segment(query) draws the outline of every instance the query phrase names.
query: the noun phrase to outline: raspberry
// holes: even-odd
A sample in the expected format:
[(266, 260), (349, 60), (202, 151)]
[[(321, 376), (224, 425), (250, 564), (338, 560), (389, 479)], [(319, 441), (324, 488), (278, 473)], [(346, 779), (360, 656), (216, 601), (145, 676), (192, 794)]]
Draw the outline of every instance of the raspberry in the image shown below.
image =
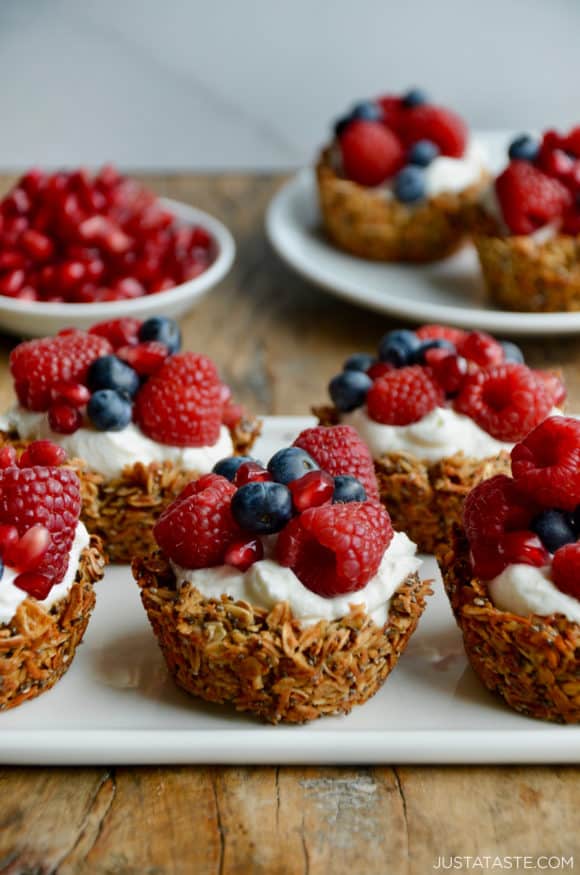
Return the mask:
[(367, 395), (367, 407), (370, 418), (380, 423), (394, 425), (406, 425), (418, 421), (444, 402), (444, 394), (432, 377), (429, 369), (414, 365), (401, 368), (391, 372), (374, 382)]
[(372, 500), (378, 500), (379, 496), (373, 461), (369, 449), (351, 425), (338, 425), (329, 427), (320, 426), (304, 430), (294, 441), (294, 445), (306, 451), (322, 469), (332, 476), (351, 475), (360, 481), (364, 487), (367, 497)]
[(474, 331), (465, 335), (459, 343), (457, 348), (460, 355), (482, 367), (487, 367), (500, 364), (504, 362), (505, 356), (504, 350), (500, 343), (490, 335), (483, 332), (478, 332)]
[(0, 469), (16, 465), (17, 463), (17, 455), (15, 449), (10, 445), (6, 445), (0, 449)]
[(577, 599), (580, 599), (580, 542), (576, 542), (564, 546), (557, 550), (553, 557), (552, 566), (552, 579), (557, 588), (563, 592)]
[(437, 145), (442, 155), (459, 158), (464, 154), (468, 137), (467, 127), (462, 119), (455, 113), (447, 109), (423, 103), (408, 110), (402, 120), (402, 136), (405, 143), (409, 145), (421, 140), (429, 140)]
[(95, 324), (89, 329), (89, 333), (106, 338), (110, 343), (114, 350), (124, 346), (131, 346), (135, 345), (139, 342), (138, 335), (141, 324), (141, 321), (133, 318), (120, 318), (122, 319), (110, 320)]
[(365, 121), (364, 120), (351, 122), (339, 139), (344, 171), (347, 177), (361, 185), (374, 186), (381, 184), (386, 179), (394, 175), (404, 164), (404, 151), (395, 134), (379, 122)]
[(384, 95), (376, 100), (382, 112), (382, 123), (387, 127), (398, 133), (400, 129), (403, 116), (405, 109), (402, 98), (397, 96), (388, 95)]
[(513, 233), (525, 235), (532, 233), (540, 227), (562, 216), (564, 212), (571, 202), (571, 194), (560, 182), (549, 177), (528, 161), (515, 160), (511, 162), (501, 175), (496, 179), (496, 191), (506, 224)]
[(54, 584), (62, 579), (68, 566), (68, 555), (72, 545), (81, 507), (79, 480), (75, 472), (66, 468), (37, 466), (24, 468), (8, 468), (0, 471), (0, 524), (16, 526), (20, 537), (36, 523), (45, 526), (51, 534), (51, 542), (42, 560), (35, 571), (45, 576)]
[(551, 399), (544, 386), (527, 366), (516, 364), (505, 364), (477, 372), (467, 377), (459, 394), (454, 401), (454, 406), (457, 411), (470, 417), (485, 431), (497, 440), (511, 442), (520, 440), (548, 416), (552, 406)]
[(427, 363), (431, 368), (436, 381), (447, 395), (452, 395), (459, 392), (463, 384), (468, 372), (468, 365), (466, 360), (462, 357), (441, 349), (427, 350), (425, 357)]
[(569, 417), (558, 416), (547, 419), (530, 432), (525, 439), (514, 447), (511, 454), (513, 475), (519, 490), (546, 508), (559, 508), (563, 510), (574, 510), (580, 502), (580, 421)]
[(466, 335), (465, 331), (452, 327), (433, 324), (427, 324), (417, 329), (416, 334), (420, 340), (440, 339), (447, 340), (458, 347)]
[(90, 364), (98, 358), (111, 352), (111, 346), (107, 339), (78, 331), (73, 333), (24, 342), (15, 347), (10, 355), (10, 369), (14, 380), (15, 390), (21, 404), (28, 409), (36, 411), (46, 411), (52, 402), (51, 389), (62, 382), (73, 383), (84, 383)]
[(225, 478), (213, 473), (187, 485), (182, 493), (161, 515), (154, 528), (154, 535), (160, 547), (168, 557), (181, 566), (192, 569), (222, 565), (227, 546), (240, 538), (240, 530), (231, 513), (231, 499), (237, 488)]
[(192, 353), (173, 355), (137, 394), (133, 412), (134, 420), (148, 437), (158, 442), (176, 446), (212, 446), (219, 438), (222, 415), (221, 385), (215, 365), (208, 357)]
[(565, 386), (559, 375), (555, 372), (540, 370), (534, 370), (533, 373), (543, 384), (551, 399), (552, 406), (559, 407), (565, 400), (567, 395), (567, 391)]
[(472, 547), (482, 541), (495, 542), (507, 532), (526, 529), (535, 513), (535, 508), (528, 499), (521, 496), (513, 479), (505, 475), (497, 475), (478, 484), (467, 496), (464, 503), (463, 516), (465, 531)]
[(381, 505), (369, 502), (345, 504), (334, 504), (311, 508), (292, 520), (280, 533), (277, 544), (277, 558), (281, 565), (291, 568), (306, 587), (325, 598), (353, 592), (364, 587), (377, 572), (385, 551), (394, 535), (389, 515)]

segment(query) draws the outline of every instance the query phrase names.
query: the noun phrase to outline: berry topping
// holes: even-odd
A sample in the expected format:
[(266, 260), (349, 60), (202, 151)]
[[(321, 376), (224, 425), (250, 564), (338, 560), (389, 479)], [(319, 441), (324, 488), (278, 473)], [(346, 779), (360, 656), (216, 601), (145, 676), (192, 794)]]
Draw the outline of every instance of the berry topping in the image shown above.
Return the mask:
[(38, 440), (30, 443), (22, 453), (19, 460), (19, 467), (46, 466), (57, 466), (63, 464), (66, 459), (66, 454), (63, 448), (48, 440)]
[(51, 389), (62, 382), (85, 383), (90, 364), (111, 351), (111, 346), (105, 338), (79, 331), (75, 331), (64, 335), (23, 342), (13, 349), (10, 355), (10, 368), (14, 382), (15, 391), (21, 404), (28, 409), (38, 411), (46, 411), (50, 406), (52, 399)]
[(154, 528), (154, 535), (160, 547), (173, 561), (184, 567), (194, 569), (222, 564), (227, 546), (240, 537), (240, 531), (231, 513), (231, 500), (237, 489), (226, 479), (216, 474), (209, 474), (187, 485), (176, 501), (162, 513)]
[(51, 543), (51, 535), (47, 528), (40, 524), (35, 524), (25, 531), (19, 539), (3, 552), (2, 557), (5, 563), (20, 572), (35, 570), (41, 563)]
[(309, 472), (318, 470), (319, 466), (312, 456), (303, 449), (297, 446), (281, 449), (274, 454), (268, 464), (268, 470), (272, 476), (272, 479), (281, 484), (287, 484), (302, 477)]
[(80, 383), (64, 382), (59, 382), (52, 387), (51, 394), (53, 399), (58, 402), (64, 403), (73, 407), (80, 408), (85, 406), (90, 398), (90, 391), (87, 386)]
[(497, 440), (511, 442), (520, 440), (548, 416), (552, 405), (552, 401), (543, 385), (527, 367), (516, 364), (506, 364), (478, 371), (466, 378), (459, 394), (453, 404), (457, 411), (470, 417), (485, 431)]
[(115, 355), (110, 354), (96, 359), (89, 368), (87, 374), (87, 384), (92, 392), (104, 389), (111, 389), (131, 397), (135, 396), (140, 384), (139, 377), (135, 370)]
[(121, 318), (121, 319), (105, 321), (94, 325), (89, 329), (89, 333), (103, 337), (108, 340), (115, 351), (121, 347), (138, 344), (138, 334), (141, 323), (140, 320), (129, 318)]
[(222, 415), (221, 384), (214, 363), (205, 356), (192, 353), (183, 353), (170, 357), (157, 373), (149, 379), (137, 394), (134, 407), (134, 419), (144, 433), (153, 440), (175, 446), (203, 446), (215, 444), (219, 437)]
[(474, 331), (465, 335), (458, 345), (457, 349), (460, 355), (482, 367), (488, 367), (494, 365), (498, 365), (504, 362), (505, 354), (503, 346), (490, 335), (483, 332)]
[(543, 511), (535, 517), (531, 524), (531, 528), (538, 536), (546, 548), (550, 553), (554, 553), (561, 547), (569, 543), (575, 542), (577, 538), (572, 519), (569, 513), (556, 509), (548, 509)]
[(398, 368), (413, 363), (417, 351), (421, 345), (421, 341), (415, 332), (404, 329), (394, 330), (389, 332), (380, 339), (378, 352), (380, 360), (388, 363)]
[(345, 128), (339, 139), (343, 165), (346, 176), (359, 184), (367, 186), (377, 186), (396, 173), (404, 163), (404, 153), (402, 145), (395, 134), (380, 123), (375, 121), (355, 120)]
[(384, 95), (375, 100), (382, 112), (382, 121), (385, 126), (391, 129), (398, 134), (405, 108), (401, 97), (392, 95)]
[(10, 444), (0, 448), (0, 469), (6, 468), (17, 464), (16, 451)]
[(540, 567), (549, 563), (550, 555), (537, 535), (529, 531), (515, 531), (504, 534), (498, 545), (498, 551), (504, 560), (506, 565), (511, 564), (525, 564)]
[(165, 345), (157, 341), (146, 341), (133, 346), (123, 346), (117, 350), (117, 357), (128, 365), (141, 377), (146, 377), (155, 374), (161, 367), (169, 355), (169, 350)]
[(436, 381), (447, 395), (452, 396), (460, 391), (468, 372), (468, 365), (466, 360), (462, 357), (446, 351), (436, 350), (438, 351), (429, 350), (426, 355), (426, 362), (431, 368)]
[(399, 171), (394, 180), (393, 189), (396, 199), (403, 203), (412, 203), (424, 199), (426, 195), (425, 177), (423, 168), (414, 164), (410, 164)]
[(539, 151), (539, 143), (535, 138), (527, 134), (523, 134), (514, 139), (510, 145), (508, 151), (509, 158), (512, 160), (520, 160), (533, 162), (537, 159)]
[(62, 434), (71, 434), (77, 431), (82, 425), (82, 415), (78, 408), (64, 402), (53, 402), (48, 411), (48, 420), (50, 428), (54, 432)]
[(247, 461), (238, 467), (234, 477), (234, 482), (236, 486), (241, 486), (250, 482), (261, 481), (268, 481), (272, 479), (270, 474), (260, 463), (253, 461)]
[(363, 353), (354, 353), (346, 359), (343, 365), (343, 370), (352, 370), (366, 372), (376, 361), (373, 355)]
[(138, 333), (139, 341), (143, 342), (150, 341), (156, 341), (163, 344), (169, 351), (172, 355), (178, 352), (181, 347), (181, 333), (178, 325), (175, 320), (161, 316), (157, 316), (147, 319), (141, 326)]
[(443, 402), (444, 398), (442, 390), (435, 382), (427, 368), (414, 365), (393, 371), (375, 381), (367, 396), (367, 407), (370, 418), (381, 423), (391, 425), (406, 425), (420, 420)]
[[(428, 353), (433, 350), (443, 350), (448, 353), (455, 354), (456, 350), (455, 346), (449, 341), (443, 338), (435, 338), (422, 341), (416, 351), (414, 359), (415, 363), (422, 364), (427, 362)], [(441, 356), (437, 356), (434, 360), (440, 360)]]
[(557, 550), (553, 558), (552, 567), (552, 578), (554, 583), (562, 592), (575, 598), (580, 600), (580, 542), (566, 545)]
[(303, 449), (316, 461), (321, 468), (335, 478), (335, 502), (337, 488), (336, 479), (343, 475), (353, 475), (345, 479), (355, 479), (363, 486), (367, 496), (373, 500), (378, 500), (379, 495), (373, 460), (367, 445), (363, 442), (354, 428), (348, 424), (329, 427), (320, 426), (304, 430), (295, 440), (294, 445)]
[(334, 490), (332, 502), (336, 504), (339, 503), (362, 502), (366, 501), (368, 497), (366, 492), (360, 480), (350, 475), (339, 475), (334, 478)]
[(220, 460), (213, 466), (213, 473), (217, 474), (233, 482), (239, 468), (244, 464), (250, 462), (260, 464), (254, 458), (247, 456), (232, 456)]
[(558, 407), (565, 401), (567, 394), (564, 384), (557, 373), (540, 370), (534, 370), (533, 372), (537, 379), (541, 381), (549, 395), (553, 406)]
[(291, 494), (287, 486), (277, 482), (251, 482), (239, 488), (232, 499), (231, 506), (233, 517), (241, 528), (250, 533), (262, 535), (272, 534), (282, 530), (292, 517), (293, 508)]
[(464, 338), (466, 333), (462, 330), (447, 326), (432, 324), (427, 324), (417, 329), (416, 334), (420, 340), (435, 339), (443, 339), (447, 340), (457, 348)]
[(87, 407), (87, 416), (94, 427), (99, 431), (121, 431), (130, 424), (132, 416), (132, 409), (130, 401), (126, 395), (113, 389), (101, 389), (93, 393)]
[(361, 406), (365, 403), (367, 393), (372, 385), (372, 380), (370, 376), (358, 370), (349, 369), (332, 378), (329, 384), (329, 393), (332, 400), (337, 409), (343, 412), (349, 412)]
[(534, 510), (533, 504), (519, 493), (514, 480), (504, 475), (497, 475), (480, 483), (466, 496), (463, 512), (463, 518), (466, 534), (472, 546), (476, 543), (483, 542), (493, 544), (507, 531), (514, 531), (528, 529)]
[(402, 121), (402, 135), (404, 142), (410, 145), (421, 140), (428, 140), (436, 145), (442, 155), (457, 158), (462, 157), (465, 151), (468, 137), (467, 127), (461, 118), (450, 110), (428, 104), (422, 103), (411, 108), (405, 115)]
[(440, 153), (438, 146), (429, 140), (419, 140), (410, 147), (407, 157), (409, 164), (424, 167), (428, 166)]
[(333, 477), (325, 471), (311, 471), (300, 478), (292, 481), (289, 486), (295, 511), (302, 512), (310, 508), (320, 506), (330, 502), (333, 498), (335, 486)]
[(514, 234), (528, 235), (539, 228), (560, 217), (571, 202), (571, 195), (567, 188), (557, 180), (549, 177), (534, 165), (527, 161), (517, 160), (511, 162), (496, 181), (495, 188), (506, 224)]
[(227, 549), (224, 556), (224, 564), (237, 568), (239, 571), (244, 572), (253, 564), (263, 558), (264, 552), (262, 542), (258, 539), (253, 539), (245, 540), (241, 539), (230, 544)]
[(365, 586), (377, 572), (385, 551), (394, 535), (388, 514), (381, 505), (368, 503), (350, 503), (325, 505), (307, 510), (289, 523), (279, 536), (277, 544), (277, 557), (280, 564), (291, 568), (306, 587), (317, 594), (328, 597), (351, 593)]
[(383, 117), (382, 109), (377, 103), (370, 101), (364, 101), (355, 105), (350, 112), (350, 113), (338, 120), (335, 125), (335, 136), (340, 137), (351, 123), (356, 120), (371, 121), (381, 121)]
[(417, 88), (413, 88), (406, 93), (402, 98), (402, 103), (405, 108), (409, 109), (426, 104), (430, 101), (426, 93), (421, 89)]
[(514, 447), (511, 454), (513, 475), (520, 490), (545, 507), (573, 511), (580, 503), (580, 421), (569, 417), (551, 417), (540, 424), (520, 443)]

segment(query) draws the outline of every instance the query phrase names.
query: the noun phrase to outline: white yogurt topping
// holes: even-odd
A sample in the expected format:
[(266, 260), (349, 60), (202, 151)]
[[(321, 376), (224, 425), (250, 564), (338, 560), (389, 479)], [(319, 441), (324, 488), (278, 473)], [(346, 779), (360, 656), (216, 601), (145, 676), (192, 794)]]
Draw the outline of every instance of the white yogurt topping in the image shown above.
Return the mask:
[(58, 434), (50, 429), (46, 413), (33, 412), (17, 405), (0, 417), (0, 428), (15, 431), (23, 439), (48, 439), (62, 447), (69, 457), (83, 458), (92, 469), (109, 479), (119, 476), (125, 466), (140, 462), (146, 465), (155, 462), (172, 461), (185, 470), (197, 471), (202, 474), (209, 473), (217, 461), (233, 454), (233, 446), (229, 430), (222, 425), (218, 441), (213, 446), (193, 447), (176, 447), (159, 443), (149, 439), (133, 422), (120, 431), (101, 431), (83, 427), (69, 435)]
[[(83, 523), (78, 522), (73, 543), (69, 555), (69, 563), (64, 578), (58, 583), (53, 586), (47, 598), (38, 602), (42, 606), (48, 609), (55, 603), (67, 595), (74, 582), (78, 568), (80, 555), (85, 547), (89, 545), (89, 535)], [(28, 596), (26, 592), (14, 585), (13, 581), (19, 573), (6, 565), (0, 581), (0, 624), (10, 622), (14, 616), (18, 607)]]
[(376, 459), (385, 453), (409, 453), (424, 461), (436, 462), (460, 452), (472, 458), (481, 459), (495, 456), (502, 450), (510, 451), (513, 444), (496, 440), (476, 424), (471, 418), (446, 407), (438, 407), (417, 422), (407, 425), (385, 425), (370, 419), (365, 406), (352, 412), (341, 415), (341, 421), (354, 427), (369, 448), (372, 456)]
[[(435, 158), (424, 170), (425, 189), (427, 197), (432, 197), (446, 192), (457, 193), (478, 182), (485, 167), (485, 157), (481, 146), (471, 140), (461, 158), (442, 156)], [(394, 197), (392, 190), (392, 179), (384, 187), (385, 194), (390, 197)]]
[(560, 591), (551, 580), (551, 566), (537, 567), (518, 563), (507, 566), (502, 573), (487, 584), (491, 600), (497, 608), (522, 616), (536, 615), (547, 616), (554, 614), (561, 614), (571, 621), (580, 623), (580, 601)]
[[(267, 558), (255, 563), (244, 573), (228, 566), (191, 570), (172, 564), (179, 586), (190, 583), (207, 599), (219, 599), (222, 594), (268, 610), (281, 602), (288, 602), (294, 616), (306, 627), (322, 620), (335, 620), (347, 615), (351, 605), (362, 605), (378, 626), (386, 623), (391, 596), (408, 575), (418, 570), (422, 562), (416, 555), (416, 545), (403, 533), (395, 533), (385, 553), (377, 573), (364, 588), (347, 595), (325, 598), (307, 589), (291, 569), (283, 567), (272, 558)], [(272, 553), (275, 539), (271, 539), (268, 552)]]

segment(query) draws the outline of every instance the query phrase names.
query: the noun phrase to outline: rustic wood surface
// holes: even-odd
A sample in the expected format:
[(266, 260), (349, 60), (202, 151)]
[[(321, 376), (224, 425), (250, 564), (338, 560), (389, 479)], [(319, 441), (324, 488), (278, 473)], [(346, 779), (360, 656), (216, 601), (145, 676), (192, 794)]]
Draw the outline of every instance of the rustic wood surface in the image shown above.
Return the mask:
[[(92, 873), (106, 875), (166, 875), (196, 873), (302, 873), (344, 875), (429, 873), (440, 856), (575, 855), (576, 863), (564, 871), (580, 871), (580, 835), (577, 828), (580, 805), (580, 769), (571, 767), (493, 767), (255, 768), (213, 767), (157, 768), (0, 768), (0, 875), (34, 875)], [(238, 256), (235, 268), (223, 284), (183, 321), (186, 346), (211, 353), (238, 397), (260, 413), (306, 413), (310, 403), (324, 399), (326, 382), (347, 354), (355, 350), (372, 350), (380, 334), (392, 324), (386, 319), (323, 294), (287, 270), (271, 252), (263, 235), (263, 212), (282, 177), (230, 175), (213, 176), (154, 176), (146, 179), (157, 192), (203, 207), (223, 219), (237, 236)], [(570, 391), (571, 407), (580, 407), (580, 350), (576, 339), (551, 338), (522, 344), (532, 365), (563, 368)], [(0, 339), (0, 405), (10, 402), (11, 391), (7, 375), (7, 357), (12, 341)], [(1, 177), (2, 192), (12, 178)]]

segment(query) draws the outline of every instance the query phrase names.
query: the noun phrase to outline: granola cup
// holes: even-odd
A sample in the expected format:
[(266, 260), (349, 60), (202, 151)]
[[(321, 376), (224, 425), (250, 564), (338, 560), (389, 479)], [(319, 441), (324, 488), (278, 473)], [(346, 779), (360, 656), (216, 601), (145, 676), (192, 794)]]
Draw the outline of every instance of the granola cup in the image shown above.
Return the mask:
[(486, 584), (471, 574), (467, 541), (461, 532), (457, 532), (452, 544), (441, 548), (438, 555), (446, 590), (457, 622), (463, 634), (464, 647), (471, 665), (485, 686), (492, 692), (502, 697), (508, 705), (526, 716), (568, 724), (580, 723), (580, 626), (561, 615), (542, 616), (532, 615), (524, 617), (495, 608), (489, 597)]
[(27, 598), (20, 604), (13, 619), (8, 623), (0, 624), (0, 710), (15, 707), (27, 700), (34, 698), (52, 687), (64, 674), (71, 664), (78, 646), (82, 641), (95, 601), (93, 586), (103, 575), (105, 562), (100, 539), (92, 534), (89, 546), (82, 552), (75, 580), (68, 594), (48, 609), (43, 608), (35, 599)]
[[(199, 477), (200, 472), (184, 470), (170, 461), (145, 465), (139, 462), (125, 467), (119, 476), (109, 479), (91, 469), (85, 460), (73, 459), (70, 464), (78, 473), (81, 483), (82, 512), (81, 517), (89, 532), (99, 536), (103, 541), (109, 561), (117, 563), (129, 563), (134, 555), (150, 552), (156, 547), (152, 534), (153, 527), (162, 510), (174, 500), (188, 482)], [(244, 455), (249, 451), (261, 430), (261, 422), (253, 419), (244, 419), (231, 430), (235, 455)], [(0, 431), (0, 444), (9, 443), (19, 450), (23, 449), (31, 442), (21, 440), (12, 435)]]
[(349, 615), (334, 621), (323, 621), (305, 628), (293, 616), (287, 603), (278, 603), (271, 611), (223, 596), (220, 600), (206, 599), (191, 584), (176, 590), (174, 574), (167, 560), (158, 551), (145, 558), (134, 558), (132, 565), (133, 573), (141, 590), (141, 599), (171, 674), (178, 685), (188, 692), (209, 702), (234, 705), (237, 710), (250, 712), (270, 723), (303, 723), (325, 715), (345, 714), (375, 694), (396, 664), (419, 620), (430, 592), (429, 582), (421, 581), (416, 573), (409, 575), (393, 596), (387, 621), (384, 627), (377, 626), (362, 608), (353, 607)]
[(447, 192), (430, 198), (420, 204), (410, 206), (384, 196), (380, 189), (367, 188), (340, 176), (332, 166), (331, 150), (327, 148), (322, 152), (316, 170), (319, 199), (324, 228), (331, 240), (337, 247), (362, 258), (379, 261), (428, 262), (439, 260), (450, 255), (466, 241), (466, 235), (463, 214), (476, 202), (488, 179), (488, 175), (483, 171), (478, 182), (458, 193)]

